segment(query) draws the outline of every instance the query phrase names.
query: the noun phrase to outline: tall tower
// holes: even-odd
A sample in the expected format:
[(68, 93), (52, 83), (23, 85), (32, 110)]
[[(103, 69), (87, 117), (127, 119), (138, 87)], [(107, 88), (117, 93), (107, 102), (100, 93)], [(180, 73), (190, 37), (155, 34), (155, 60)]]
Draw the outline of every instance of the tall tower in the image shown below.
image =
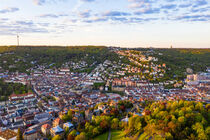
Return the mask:
[(17, 46), (19, 46), (19, 35), (17, 33)]

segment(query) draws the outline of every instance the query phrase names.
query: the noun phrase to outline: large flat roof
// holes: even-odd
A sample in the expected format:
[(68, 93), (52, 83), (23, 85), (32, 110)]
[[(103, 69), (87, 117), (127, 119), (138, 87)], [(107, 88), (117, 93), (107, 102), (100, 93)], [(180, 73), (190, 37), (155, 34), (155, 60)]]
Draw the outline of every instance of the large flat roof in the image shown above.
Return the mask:
[(8, 140), (12, 138), (17, 136), (17, 133), (9, 129), (6, 130), (1, 132), (0, 133), (0, 140), (2, 138)]

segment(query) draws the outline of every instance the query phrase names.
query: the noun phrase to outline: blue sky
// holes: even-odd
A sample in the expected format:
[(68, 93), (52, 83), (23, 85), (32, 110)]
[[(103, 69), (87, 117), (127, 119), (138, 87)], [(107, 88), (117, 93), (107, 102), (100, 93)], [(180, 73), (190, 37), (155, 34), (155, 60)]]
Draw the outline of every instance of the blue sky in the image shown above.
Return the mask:
[(17, 32), (20, 36), (20, 44), (25, 45), (102, 45), (128, 47), (170, 47), (171, 45), (175, 47), (210, 47), (210, 0), (0, 0), (0, 45), (6, 45), (17, 44), (16, 38)]

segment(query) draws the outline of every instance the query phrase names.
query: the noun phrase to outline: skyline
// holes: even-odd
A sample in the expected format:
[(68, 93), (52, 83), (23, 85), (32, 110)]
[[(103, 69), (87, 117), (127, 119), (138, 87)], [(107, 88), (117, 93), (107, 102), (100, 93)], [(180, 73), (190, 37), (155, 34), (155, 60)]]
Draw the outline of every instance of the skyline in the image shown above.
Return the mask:
[(20, 45), (60, 45), (64, 46), (69, 45), (102, 45), (109, 46), (132, 47), (168, 47), (172, 46), (178, 48), (184, 47), (185, 48), (210, 48), (210, 43), (209, 39), (210, 33), (210, 0), (185, 0), (181, 1), (171, 0), (162, 0), (158, 1), (152, 0), (72, 0), (22, 0), (18, 3), (14, 0), (0, 0), (0, 45), (17, 45), (17, 33), (20, 37)]

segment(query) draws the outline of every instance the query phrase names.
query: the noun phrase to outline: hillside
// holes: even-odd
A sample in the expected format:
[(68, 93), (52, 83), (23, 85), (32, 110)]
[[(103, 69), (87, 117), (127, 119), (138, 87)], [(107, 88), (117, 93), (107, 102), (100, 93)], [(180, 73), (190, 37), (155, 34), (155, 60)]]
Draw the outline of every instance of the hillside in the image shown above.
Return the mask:
[(137, 48), (136, 50), (142, 51), (145, 54), (149, 56), (153, 56), (157, 58), (158, 58), (158, 62), (155, 62), (160, 64), (165, 63), (168, 68), (169, 68), (166, 72), (165, 79), (172, 79), (183, 80), (186, 76), (186, 69), (189, 68), (193, 70), (193, 73), (202, 72), (206, 71), (206, 68), (210, 66), (210, 49), (199, 49), (181, 48), (182, 49), (176, 48), (169, 49), (163, 48)]
[(39, 65), (43, 65), (47, 68), (51, 68), (55, 67), (58, 68), (64, 66), (66, 62), (66, 66), (67, 65), (71, 62), (75, 62), (84, 61), (87, 65), (87, 67), (83, 70), (89, 72), (94, 68), (95, 64), (101, 63), (105, 61), (107, 59), (113, 61), (118, 61), (118, 56), (114, 53), (110, 52), (108, 48), (103, 46), (71, 46), (67, 47), (47, 46), (1, 46), (0, 49), (1, 56), (0, 59), (0, 65), (3, 69), (4, 70), (8, 70), (11, 72), (19, 71), (20, 72), (25, 72), (27, 69), (35, 67)]

